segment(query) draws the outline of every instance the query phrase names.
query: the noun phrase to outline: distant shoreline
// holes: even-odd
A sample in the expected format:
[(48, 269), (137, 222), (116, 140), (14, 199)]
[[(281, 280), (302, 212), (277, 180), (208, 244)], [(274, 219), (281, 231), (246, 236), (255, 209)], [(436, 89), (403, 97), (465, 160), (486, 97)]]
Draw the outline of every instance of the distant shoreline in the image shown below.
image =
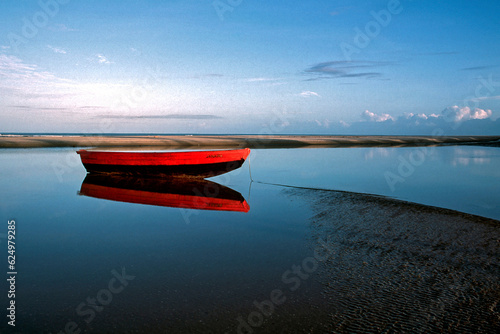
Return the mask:
[(257, 149), (276, 148), (352, 147), (401, 146), (457, 145), (477, 145), (500, 146), (500, 136), (365, 136), (303, 135), (121, 135), (117, 136), (93, 135), (0, 135), (0, 148), (33, 148), (56, 147), (115, 147), (194, 148), (230, 148), (245, 147)]

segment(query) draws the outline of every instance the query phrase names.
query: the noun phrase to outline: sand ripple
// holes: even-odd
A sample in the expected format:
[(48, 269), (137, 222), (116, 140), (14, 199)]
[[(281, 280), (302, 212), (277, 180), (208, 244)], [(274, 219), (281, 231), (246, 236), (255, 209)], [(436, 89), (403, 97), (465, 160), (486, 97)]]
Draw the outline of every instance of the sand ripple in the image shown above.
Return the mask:
[(325, 299), (329, 301), (330, 329), (337, 333), (418, 333), (441, 332), (466, 333), (491, 333), (500, 327), (500, 268), (499, 264), (500, 244), (500, 222), (446, 210), (361, 195), (323, 191), (293, 190), (290, 194), (307, 198), (317, 214), (311, 220), (316, 238), (329, 238), (336, 252), (321, 269), (319, 280), (323, 286)]

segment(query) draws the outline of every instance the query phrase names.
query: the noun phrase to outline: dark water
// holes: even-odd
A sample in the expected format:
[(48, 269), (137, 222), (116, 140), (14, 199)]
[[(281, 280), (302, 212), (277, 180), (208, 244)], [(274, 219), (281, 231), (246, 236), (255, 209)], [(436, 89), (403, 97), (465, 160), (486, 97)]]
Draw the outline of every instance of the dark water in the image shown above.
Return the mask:
[[(251, 157), (251, 182), (247, 163), (240, 169), (210, 180), (224, 186), (208, 183), (171, 186), (130, 179), (107, 181), (88, 179), (77, 155), (69, 149), (1, 150), (0, 211), (3, 223), (0, 238), (7, 272), (7, 220), (16, 221), (16, 328), (8, 326), (6, 316), (0, 324), (1, 333), (77, 333), (212, 333), (437, 332), (441, 331), (489, 333), (499, 328), (499, 252), (500, 226), (498, 221), (433, 208), (351, 193), (282, 187), (262, 182), (379, 194), (499, 219), (499, 152), (498, 148), (466, 147), (442, 147), (420, 153), (413, 148), (254, 150)], [(5, 282), (0, 286), (3, 305), (8, 306), (7, 292), (9, 288)], [(171, 204), (182, 195), (184, 206), (170, 207), (146, 204)], [(387, 172), (393, 173), (398, 181), (391, 188), (386, 177)], [(397, 170), (406, 160), (415, 168)]]

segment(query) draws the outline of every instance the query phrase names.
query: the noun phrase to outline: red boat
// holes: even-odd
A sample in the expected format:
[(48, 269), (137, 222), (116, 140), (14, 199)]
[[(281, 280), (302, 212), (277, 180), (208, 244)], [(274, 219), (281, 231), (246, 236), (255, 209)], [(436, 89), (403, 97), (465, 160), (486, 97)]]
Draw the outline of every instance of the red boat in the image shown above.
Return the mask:
[(232, 189), (204, 179), (191, 179), (171, 178), (161, 179), (134, 177), (130, 176), (97, 174), (88, 174), (82, 184), (79, 194), (91, 197), (122, 202), (190, 209), (227, 211), (248, 212), (250, 208), (246, 201), (240, 193)]
[(132, 152), (85, 150), (81, 150), (77, 151), (81, 158), (83, 164), (89, 173), (107, 173), (131, 175), (152, 175), (166, 177), (180, 177), (184, 176), (204, 178), (218, 175), (240, 168), (250, 153), (250, 149), (246, 148), (245, 149), (229, 150), (205, 151), (153, 152)]

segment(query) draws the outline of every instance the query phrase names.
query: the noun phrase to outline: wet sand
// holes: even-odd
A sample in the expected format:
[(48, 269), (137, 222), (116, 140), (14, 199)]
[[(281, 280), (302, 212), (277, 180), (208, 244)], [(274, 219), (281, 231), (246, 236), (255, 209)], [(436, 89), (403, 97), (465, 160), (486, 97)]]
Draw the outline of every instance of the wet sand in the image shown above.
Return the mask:
[(255, 135), (183, 135), (171, 135), (153, 136), (149, 135), (125, 136), (56, 136), (43, 135), (39, 136), (0, 136), (0, 148), (29, 148), (52, 147), (135, 147), (192, 148), (196, 147), (205, 148), (233, 148), (237, 147), (260, 148), (291, 148), (314, 147), (361, 147), (384, 146), (420, 146), (424, 145), (465, 144), (497, 145), (500, 141), (500, 136), (331, 136)]
[[(301, 189), (285, 189), (284, 191), (291, 199), (308, 203), (315, 213), (309, 220), (313, 232), (310, 244), (311, 252), (321, 246), (320, 240), (327, 241), (333, 255), (323, 262), (319, 262), (317, 269), (302, 270), (309, 275), (297, 290), (291, 291), (290, 286), (275, 284), (287, 298), (283, 304), (277, 305), (259, 321), (255, 308), (234, 310), (219, 308), (217, 316), (193, 315), (145, 326), (146, 331), (155, 333), (167, 328), (169, 333), (418, 333), (492, 333), (500, 329), (500, 225), (499, 221), (449, 210), (367, 195), (343, 192)], [(263, 301), (268, 291), (255, 292)], [(251, 305), (251, 299), (245, 300), (241, 300), (236, 304)], [(245, 322), (242, 327), (236, 320), (240, 315)], [(259, 326), (247, 325), (252, 321)]]
[(316, 238), (330, 239), (335, 256), (330, 257), (318, 271), (317, 280), (322, 284), (328, 318), (328, 329), (338, 333), (410, 332), (415, 333), (447, 332), (460, 333), (492, 333), (500, 328), (500, 222), (454, 211), (383, 198), (351, 193), (289, 189), (290, 196), (308, 201), (316, 213), (310, 220)]

